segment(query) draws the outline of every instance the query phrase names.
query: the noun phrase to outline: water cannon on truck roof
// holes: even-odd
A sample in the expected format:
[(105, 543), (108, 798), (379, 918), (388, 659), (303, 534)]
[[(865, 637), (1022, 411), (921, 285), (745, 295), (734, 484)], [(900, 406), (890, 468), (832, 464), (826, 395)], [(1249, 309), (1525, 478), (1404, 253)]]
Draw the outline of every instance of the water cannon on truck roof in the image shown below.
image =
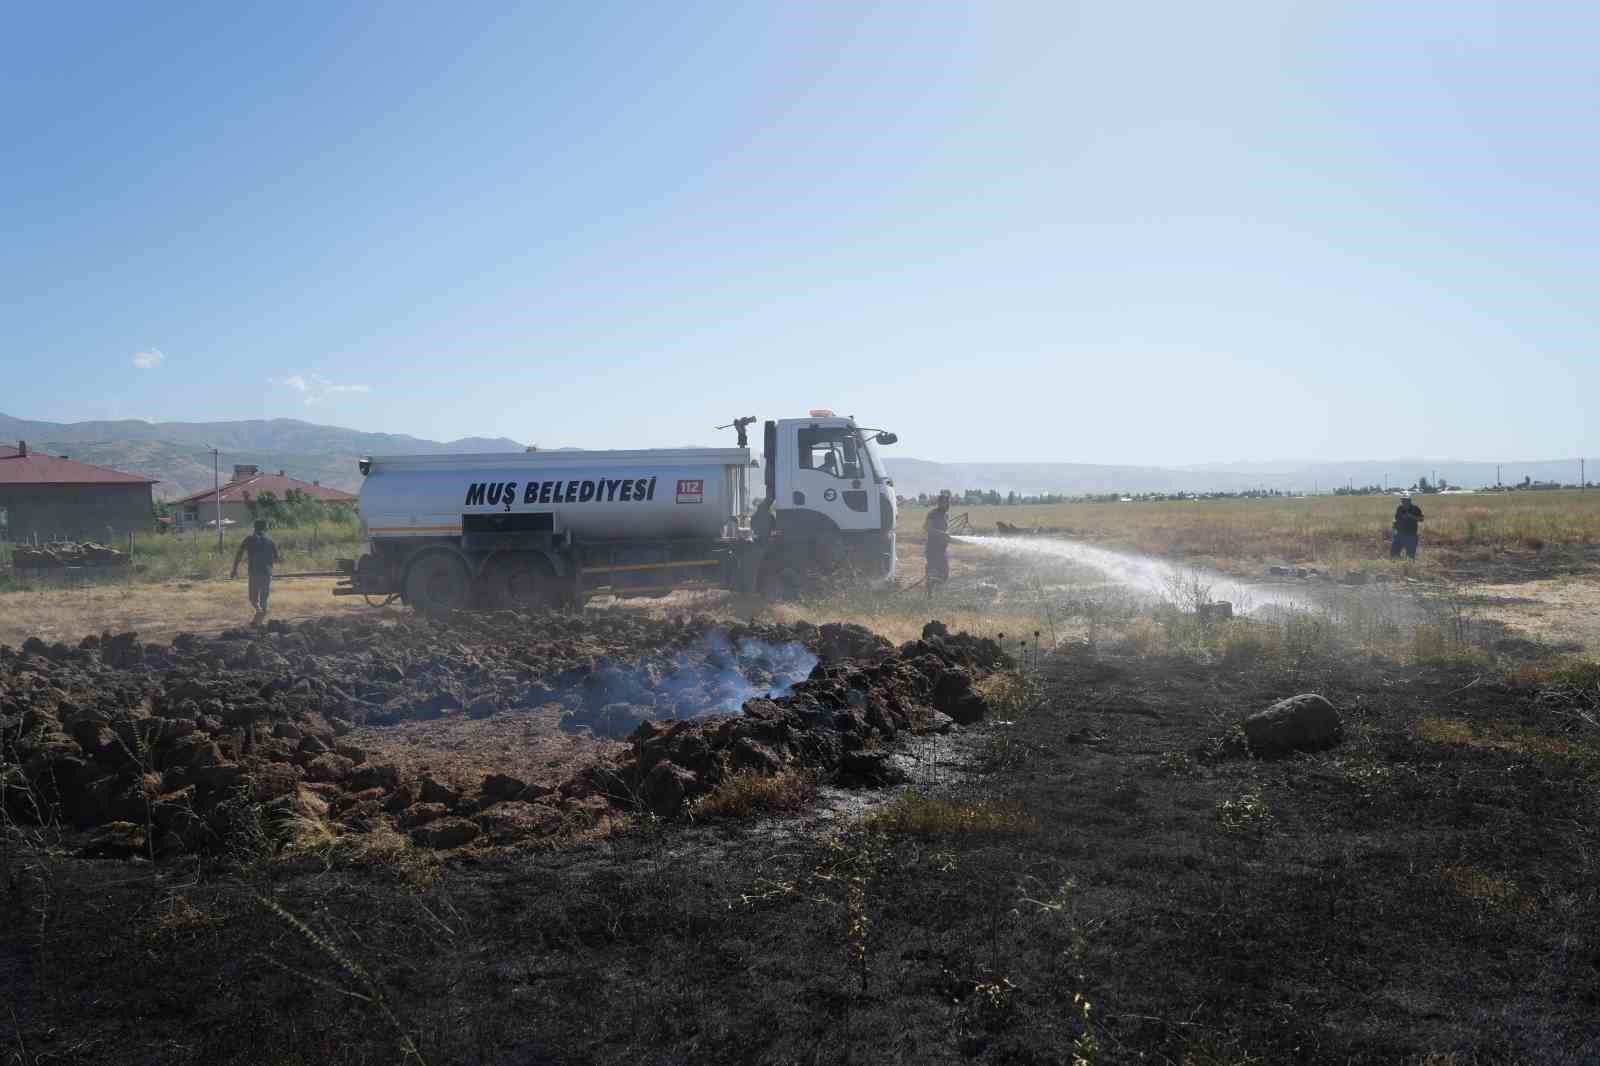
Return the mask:
[[(754, 595), (793, 596), (825, 577), (844, 574), (867, 580), (886, 580), (894, 574), (896, 501), (875, 446), (896, 443), (893, 433), (859, 427), (854, 419), (815, 409), (808, 417), (765, 421), (758, 464), (747, 443), (748, 416), (727, 424), (738, 433), (738, 448), (563, 451), (365, 458), (358, 510), (370, 536), (368, 553), (340, 563), (341, 581), (334, 594), (402, 599), (418, 610), (435, 614), (466, 607), (529, 608), (579, 604), (594, 596), (659, 596), (678, 589), (723, 588)], [(759, 499), (751, 471), (760, 467)]]

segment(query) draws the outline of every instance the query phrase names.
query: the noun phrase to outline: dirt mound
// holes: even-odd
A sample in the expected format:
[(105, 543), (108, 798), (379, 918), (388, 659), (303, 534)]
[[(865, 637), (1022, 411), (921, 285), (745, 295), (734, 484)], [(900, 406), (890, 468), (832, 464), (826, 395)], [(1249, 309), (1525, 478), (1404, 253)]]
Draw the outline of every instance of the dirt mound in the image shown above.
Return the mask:
[[(389, 820), (424, 845), (445, 848), (547, 835), (641, 804), (668, 815), (739, 769), (768, 773), (799, 764), (846, 783), (881, 784), (894, 779), (893, 767), (875, 747), (907, 730), (936, 729), (981, 717), (985, 709), (971, 679), (1006, 662), (993, 642), (947, 633), (936, 623), (900, 650), (858, 626), (720, 624), (701, 616), (662, 620), (596, 612), (578, 615), (473, 614), (448, 621), (329, 619), (146, 645), (133, 634), (91, 636), (75, 646), (28, 640), (20, 650), (0, 646), (0, 798), (11, 817), (96, 830), (88, 845), (94, 854), (163, 854), (211, 848), (229, 840), (244, 812), (264, 813), (270, 827), (308, 819), (359, 831)], [(634, 750), (616, 766), (598, 766), (552, 787), (500, 772), (466, 785), (376, 762), (346, 739), (359, 723), (377, 727), (406, 720), (486, 716), (555, 705), (565, 707), (569, 726), (610, 733), (624, 724)]]

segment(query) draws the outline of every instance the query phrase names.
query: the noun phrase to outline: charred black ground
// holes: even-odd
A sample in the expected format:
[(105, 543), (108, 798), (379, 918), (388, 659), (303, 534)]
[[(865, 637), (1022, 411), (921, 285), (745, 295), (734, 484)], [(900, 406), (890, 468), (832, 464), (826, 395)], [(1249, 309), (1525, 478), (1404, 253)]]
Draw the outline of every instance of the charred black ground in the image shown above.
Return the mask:
[[(243, 848), (116, 862), (80, 859), (31, 828), (8, 835), (0, 973), (28, 1062), (831, 1063), (1399, 1063), (1437, 1065), (1600, 1062), (1596, 785), (1600, 780), (1600, 693), (1589, 678), (1562, 682), (1310, 652), (1292, 661), (1204, 662), (1109, 645), (1072, 647), (1000, 678), (1024, 694), (959, 736), (957, 765), (914, 771), (909, 788), (861, 820), (820, 812), (773, 819), (647, 819), (556, 847), (487, 847), (488, 828), (464, 851), (259, 853)], [(793, 765), (890, 765), (877, 757), (944, 723), (889, 706), (927, 706), (944, 678), (1004, 664), (938, 634), (895, 650), (856, 629), (764, 634), (802, 640), (825, 660), (792, 696), (747, 702), (743, 715), (637, 727), (582, 798), (616, 809), (654, 777), (705, 790), (765, 750)], [(1242, 716), (1301, 691), (1324, 694), (1343, 715), (1343, 741), (1315, 755), (1252, 759), (1236, 727)], [(674, 661), (637, 644), (677, 623), (616, 622), (616, 636), (564, 633), (552, 618), (526, 622), (570, 642), (570, 668)], [(409, 660), (387, 700), (345, 689), (384, 716), (411, 699)], [(420, 629), (414, 645), (454, 661), (448, 630)], [(508, 699), (535, 681), (480, 663)], [(37, 657), (7, 660), (8, 678), (43, 670)], [(838, 754), (812, 759), (806, 744), (837, 736)], [(238, 655), (265, 654), (265, 642), (246, 639)], [(829, 638), (849, 645), (844, 655), (821, 653)], [(464, 802), (437, 792), (412, 804)], [(479, 796), (519, 784), (482, 781)], [(435, 721), (473, 714), (466, 701)], [(512, 702), (483, 721), (523, 713)]]

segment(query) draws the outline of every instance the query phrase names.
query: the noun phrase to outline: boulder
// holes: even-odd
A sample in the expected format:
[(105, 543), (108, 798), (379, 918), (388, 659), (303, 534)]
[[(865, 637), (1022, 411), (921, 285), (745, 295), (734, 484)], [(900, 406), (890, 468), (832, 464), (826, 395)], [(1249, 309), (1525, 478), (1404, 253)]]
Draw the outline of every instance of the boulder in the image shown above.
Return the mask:
[(1292, 751), (1314, 751), (1333, 746), (1342, 740), (1343, 730), (1341, 718), (1336, 708), (1320, 694), (1306, 693), (1282, 700), (1244, 720), (1243, 728), (1252, 750), (1259, 755), (1281, 754)]

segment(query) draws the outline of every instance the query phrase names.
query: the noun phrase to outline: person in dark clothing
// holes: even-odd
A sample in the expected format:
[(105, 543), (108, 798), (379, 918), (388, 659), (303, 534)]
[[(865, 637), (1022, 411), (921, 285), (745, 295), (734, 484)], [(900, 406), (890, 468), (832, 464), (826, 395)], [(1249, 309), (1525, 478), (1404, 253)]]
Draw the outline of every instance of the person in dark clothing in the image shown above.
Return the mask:
[(248, 555), (248, 594), (249, 600), (256, 613), (252, 623), (258, 624), (264, 620), (267, 614), (273, 565), (280, 557), (274, 542), (266, 536), (266, 523), (263, 519), (254, 522), (254, 533), (242, 542), (236, 554), (233, 564), (231, 577), (237, 579), (240, 562)]
[(938, 501), (925, 520), (926, 543), (925, 547), (926, 569), (925, 579), (930, 595), (935, 584), (949, 582), (949, 569), (947, 552), (949, 536), (948, 531), (950, 496), (949, 492), (941, 492)]
[(1403, 550), (1410, 559), (1415, 559), (1419, 543), (1419, 523), (1425, 519), (1422, 510), (1413, 503), (1411, 496), (1404, 496), (1396, 510), (1393, 523), (1393, 534), (1391, 540), (1391, 558), (1397, 558)]

